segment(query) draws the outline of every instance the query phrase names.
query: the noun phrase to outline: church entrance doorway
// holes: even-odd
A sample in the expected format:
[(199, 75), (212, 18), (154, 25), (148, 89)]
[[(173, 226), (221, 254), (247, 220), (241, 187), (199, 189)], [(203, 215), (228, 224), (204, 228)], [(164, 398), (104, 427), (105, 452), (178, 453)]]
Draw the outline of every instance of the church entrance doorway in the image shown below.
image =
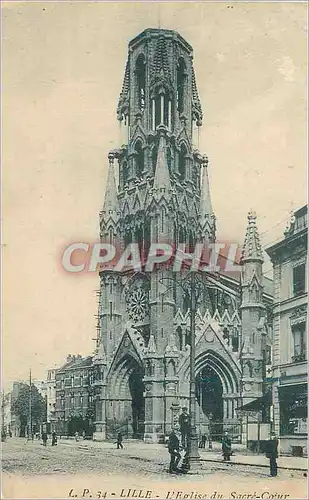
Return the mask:
[(133, 437), (139, 439), (143, 439), (144, 433), (145, 409), (145, 403), (143, 395), (144, 391), (144, 385), (143, 381), (144, 373), (136, 366), (132, 372), (129, 377), (129, 387), (131, 395), (132, 401), (132, 417)]
[(196, 395), (199, 407), (200, 434), (205, 434), (211, 437), (211, 441), (221, 441), (223, 430), (223, 404), (222, 393), (223, 391), (221, 381), (216, 372), (210, 367), (206, 365), (205, 367), (201, 369), (196, 378)]

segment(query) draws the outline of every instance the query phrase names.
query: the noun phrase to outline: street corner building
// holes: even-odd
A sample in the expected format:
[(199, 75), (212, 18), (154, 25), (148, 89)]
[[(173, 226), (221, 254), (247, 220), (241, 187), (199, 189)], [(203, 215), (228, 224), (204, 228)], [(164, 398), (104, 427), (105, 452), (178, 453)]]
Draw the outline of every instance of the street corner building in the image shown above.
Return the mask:
[(274, 267), (274, 295), (273, 318), (274, 341), (273, 356), (273, 403), (275, 430), (280, 437), (280, 445), (281, 453), (302, 456), (307, 454), (307, 400), (308, 394), (307, 381), (308, 377), (307, 350), (307, 318), (308, 296), (306, 288), (306, 274), (308, 239), (308, 207), (304, 206), (295, 212), (282, 240), (267, 249), (267, 252), (271, 259)]

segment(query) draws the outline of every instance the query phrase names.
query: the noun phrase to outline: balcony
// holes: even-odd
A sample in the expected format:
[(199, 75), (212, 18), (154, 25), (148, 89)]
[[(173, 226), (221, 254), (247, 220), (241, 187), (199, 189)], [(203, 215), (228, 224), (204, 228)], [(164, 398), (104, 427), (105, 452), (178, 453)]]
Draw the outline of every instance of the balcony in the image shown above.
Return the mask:
[(306, 361), (306, 353), (304, 352), (302, 353), (301, 353), (297, 355), (292, 356), (291, 361), (292, 359), (292, 363), (298, 363)]

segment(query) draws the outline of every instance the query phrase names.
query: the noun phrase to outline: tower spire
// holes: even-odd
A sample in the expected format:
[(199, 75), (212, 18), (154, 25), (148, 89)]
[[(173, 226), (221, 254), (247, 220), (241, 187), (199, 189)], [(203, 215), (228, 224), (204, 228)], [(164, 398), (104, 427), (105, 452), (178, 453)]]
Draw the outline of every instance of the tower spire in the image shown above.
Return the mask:
[(202, 221), (203, 223), (203, 219), (207, 216), (211, 216), (213, 212), (210, 193), (210, 190), (208, 174), (208, 157), (205, 155), (202, 160), (203, 170), (202, 184), (201, 195), (201, 213)]
[(118, 218), (117, 214), (119, 210), (119, 205), (118, 201), (116, 183), (115, 179), (114, 166), (114, 153), (110, 152), (108, 156), (109, 162), (108, 174), (106, 186), (105, 191), (105, 195), (103, 207), (103, 212), (106, 220), (108, 215), (112, 217), (114, 221)]
[(260, 239), (256, 222), (257, 217), (254, 211), (250, 210), (248, 214), (248, 224), (246, 232), (244, 244), (242, 252), (242, 262), (250, 260), (254, 260), (259, 261), (263, 263), (264, 259), (263, 260), (262, 248), (260, 243)]

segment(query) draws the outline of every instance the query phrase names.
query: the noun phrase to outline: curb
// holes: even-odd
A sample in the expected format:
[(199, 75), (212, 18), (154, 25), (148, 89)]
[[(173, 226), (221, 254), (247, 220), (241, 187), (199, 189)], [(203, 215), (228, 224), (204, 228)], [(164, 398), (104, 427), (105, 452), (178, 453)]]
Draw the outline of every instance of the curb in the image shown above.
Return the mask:
[[(269, 464), (255, 464), (251, 463), (235, 462), (228, 462), (229, 465), (238, 465), (254, 467), (269, 468)], [(295, 471), (308, 472), (308, 469), (306, 468), (294, 467), (278, 466), (278, 470), (282, 469), (283, 470), (291, 470)], [(226, 463), (226, 462), (214, 459), (207, 459), (201, 458), (201, 461), (205, 462), (222, 463), (222, 464)]]

